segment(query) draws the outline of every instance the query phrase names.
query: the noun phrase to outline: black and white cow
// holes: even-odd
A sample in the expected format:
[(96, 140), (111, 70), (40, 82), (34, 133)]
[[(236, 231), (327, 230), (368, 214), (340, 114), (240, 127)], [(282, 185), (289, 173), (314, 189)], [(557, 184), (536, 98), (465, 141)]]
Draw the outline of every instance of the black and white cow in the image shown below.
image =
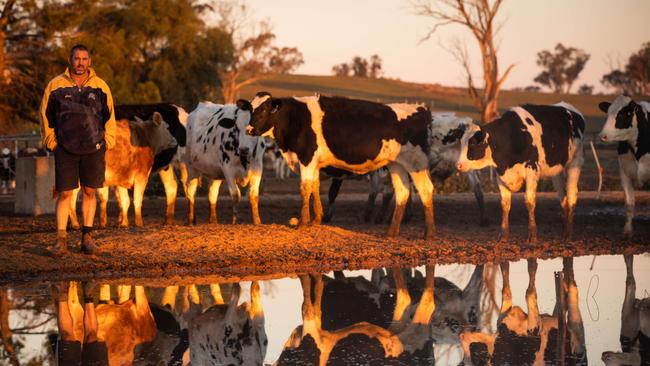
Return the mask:
[(511, 203), (511, 194), (520, 190), (522, 183), (526, 183), (525, 200), (529, 215), (528, 230), (528, 241), (537, 242), (537, 227), (534, 213), (536, 201), (536, 190), (539, 179), (543, 177), (552, 177), (554, 186), (560, 197), (563, 210), (564, 238), (568, 241), (572, 236), (573, 212), (577, 199), (579, 175), (584, 159), (583, 147), (584, 117), (572, 106), (563, 102), (553, 105), (524, 105), (511, 108), (499, 118), (483, 126), (473, 125), (466, 129), (461, 141), (461, 153), (457, 164), (458, 170), (464, 172), (491, 166), (496, 168), (501, 196), (502, 214), (502, 239), (507, 241), (509, 234), (509, 215)]
[(632, 221), (634, 214), (635, 201), (634, 196), (634, 189), (650, 181), (650, 102), (636, 102), (628, 96), (622, 95), (617, 97), (613, 103), (603, 102), (599, 104), (600, 109), (607, 114), (607, 119), (599, 135), (602, 142), (618, 142), (618, 152), (619, 170), (622, 186), (625, 193), (626, 215), (626, 222), (624, 228), (624, 236), (632, 237), (633, 231)]
[(188, 169), (188, 180), (187, 195), (189, 203), (188, 210), (188, 224), (195, 223), (194, 209), (195, 195), (201, 174), (212, 179), (208, 196), (211, 210), (210, 217), (210, 223), (217, 222), (216, 209), (219, 187), (224, 179), (227, 183), (232, 203), (232, 223), (238, 220), (237, 207), (241, 197), (238, 185), (245, 186), (249, 184), (249, 200), (251, 207), (253, 224), (260, 224), (260, 220), (258, 207), (259, 197), (259, 189), (263, 168), (263, 157), (265, 150), (265, 143), (262, 137), (251, 137), (246, 134), (246, 128), (251, 118), (251, 106), (248, 101), (240, 100), (237, 104), (221, 105), (208, 102), (199, 103), (196, 109), (190, 113), (187, 124), (188, 140), (184, 160)]
[(326, 97), (322, 96), (285, 98), (273, 98), (270, 94), (262, 92), (257, 94), (252, 103), (254, 109), (249, 128), (250, 134), (272, 136), (290, 165), (296, 163), (300, 166), (302, 206), (300, 225), (307, 225), (310, 220), (310, 196), (314, 198), (314, 224), (320, 224), (323, 211), (319, 193), (320, 184), (319, 173), (321, 168), (329, 166), (362, 174), (387, 166), (391, 172), (396, 198), (396, 206), (388, 235), (397, 236), (409, 193), (408, 176), (412, 177), (424, 206), (426, 224), (425, 237), (432, 238), (434, 225), (433, 212), (433, 187), (427, 171), (429, 150), (427, 132), (431, 119), (430, 111), (422, 107), (412, 105), (408, 111), (392, 108), (383, 104), (339, 97)]

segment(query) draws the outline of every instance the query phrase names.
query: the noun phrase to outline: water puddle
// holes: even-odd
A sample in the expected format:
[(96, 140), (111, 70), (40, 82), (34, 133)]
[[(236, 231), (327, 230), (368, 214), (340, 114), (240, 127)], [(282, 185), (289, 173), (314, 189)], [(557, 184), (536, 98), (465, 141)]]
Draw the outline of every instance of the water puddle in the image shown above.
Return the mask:
[[(429, 266), (407, 269), (388, 268), (320, 274), (306, 273), (275, 280), (220, 283), (156, 281), (151, 286), (144, 282), (103, 284), (71, 281), (7, 286), (1, 290), (0, 313), (3, 329), (2, 364), (54, 365), (57, 356), (62, 364), (73, 364), (82, 357), (90, 357), (101, 364), (170, 365), (237, 365), (411, 365), (486, 364), (560, 364), (561, 358), (568, 364), (600, 364), (604, 351), (609, 362), (621, 357), (638, 357), (640, 324), (650, 319), (650, 255), (608, 256), (530, 260), (478, 266), (463, 264)], [(640, 343), (641, 351), (647, 353), (647, 343)], [(630, 339), (621, 346), (620, 335)]]

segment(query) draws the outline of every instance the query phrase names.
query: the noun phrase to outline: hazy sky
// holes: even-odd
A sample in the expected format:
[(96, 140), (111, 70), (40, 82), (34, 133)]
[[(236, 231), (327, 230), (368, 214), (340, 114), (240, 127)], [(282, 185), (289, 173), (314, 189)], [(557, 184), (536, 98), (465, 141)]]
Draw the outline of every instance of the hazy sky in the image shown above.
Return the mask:
[[(476, 71), (475, 77), (480, 76), (480, 60), (477, 43), (466, 28), (454, 25), (441, 28), (429, 41), (418, 43), (432, 23), (431, 19), (414, 15), (409, 0), (248, 0), (247, 4), (252, 7), (255, 19), (269, 19), (277, 36), (277, 46), (295, 46), (304, 54), (305, 64), (296, 71), (302, 74), (329, 75), (332, 65), (349, 61), (355, 54), (367, 58), (376, 53), (382, 58), (385, 76), (410, 81), (465, 86), (465, 81), (460, 66), (444, 48), (457, 38), (465, 41), (472, 56), (472, 65)], [(582, 49), (591, 54), (591, 58), (574, 87), (573, 92), (583, 83), (594, 85), (597, 90), (603, 90), (600, 81), (603, 74), (609, 72), (610, 59), (623, 65), (631, 53), (640, 49), (642, 44), (650, 41), (650, 0), (505, 0), (497, 19), (504, 24), (500, 34), (499, 62), (501, 71), (514, 62), (516, 66), (505, 84), (506, 88), (531, 85), (540, 68), (536, 64), (536, 53), (542, 50), (553, 48), (558, 42)]]

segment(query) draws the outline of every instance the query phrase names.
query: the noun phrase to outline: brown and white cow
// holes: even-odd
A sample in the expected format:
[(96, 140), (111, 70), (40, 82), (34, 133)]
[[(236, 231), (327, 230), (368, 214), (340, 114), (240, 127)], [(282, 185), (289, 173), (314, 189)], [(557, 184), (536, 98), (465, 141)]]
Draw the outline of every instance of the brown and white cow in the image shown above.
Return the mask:
[(187, 124), (188, 140), (184, 160), (188, 170), (188, 185), (187, 189), (188, 205), (188, 224), (195, 224), (195, 195), (201, 175), (212, 179), (208, 197), (210, 204), (210, 223), (217, 223), (216, 210), (218, 194), (221, 183), (225, 180), (228, 187), (232, 203), (232, 223), (236, 223), (238, 219), (237, 206), (241, 197), (239, 186), (249, 185), (249, 198), (253, 223), (258, 225), (261, 221), (259, 215), (259, 187), (263, 171), (263, 157), (265, 150), (264, 138), (248, 136), (246, 130), (251, 114), (251, 107), (248, 101), (240, 100), (235, 104), (222, 105), (203, 101), (190, 113)]
[(650, 296), (640, 300), (636, 298), (636, 283), (633, 270), (633, 255), (625, 255), (624, 258), (627, 270), (625, 296), (624, 301), (622, 306), (620, 339), (622, 352), (603, 352), (602, 357), (603, 362), (608, 366), (639, 365), (646, 365), (650, 364)]
[(323, 276), (319, 274), (299, 275), (303, 291), (303, 299), (302, 312), (303, 324), (295, 329), (287, 342), (276, 364), (283, 365), (309, 364), (323, 366), (327, 364), (385, 364), (389, 363), (422, 364), (433, 364), (434, 359), (430, 326), (430, 320), (435, 310), (434, 291), (434, 265), (427, 266), (425, 284), (420, 301), (412, 308), (411, 300), (403, 273), (399, 268), (392, 271), (397, 290), (397, 295), (390, 327), (387, 328), (363, 321), (340, 328), (327, 330), (323, 325), (322, 303), (324, 286)]
[(329, 166), (362, 174), (387, 166), (390, 170), (396, 197), (396, 206), (388, 235), (393, 236), (398, 234), (409, 192), (409, 174), (417, 189), (424, 207), (425, 217), (425, 238), (432, 238), (434, 229), (433, 206), (433, 186), (428, 174), (429, 148), (427, 133), (431, 120), (431, 113), (421, 106), (411, 105), (408, 110), (395, 108), (379, 103), (339, 97), (316, 96), (312, 97), (274, 98), (268, 93), (263, 92), (256, 95), (252, 102), (253, 112), (249, 128), (250, 134), (272, 137), (291, 166), (299, 163), (301, 180), (300, 191), (303, 200), (299, 225), (304, 226), (310, 224), (310, 197), (314, 199), (314, 224), (321, 224), (323, 210), (320, 198), (320, 169)]
[(565, 359), (566, 364), (587, 365), (584, 329), (579, 307), (578, 292), (573, 273), (573, 258), (564, 258), (564, 272), (563, 295), (567, 300), (567, 314), (559, 314), (557, 303), (553, 316), (539, 313), (535, 280), (537, 265), (536, 259), (528, 259), (529, 284), (526, 292), (527, 314), (518, 306), (513, 306), (509, 277), (509, 262), (500, 264), (503, 278), (502, 301), (499, 317), (497, 321), (497, 332), (493, 334), (465, 331), (460, 335), (464, 356), (464, 365), (542, 365), (558, 363), (557, 345), (558, 329), (558, 316), (567, 316), (567, 337)]
[(635, 187), (640, 187), (647, 182), (650, 182), (650, 102), (635, 102), (630, 96), (620, 95), (615, 99), (613, 103), (603, 102), (599, 104), (599, 108), (607, 114), (607, 118), (599, 136), (602, 142), (618, 142), (618, 152), (619, 172), (623, 189), (625, 194), (626, 220), (624, 228), (624, 236), (631, 237), (633, 233), (632, 221), (634, 216), (635, 203), (634, 194)]
[(480, 169), (489, 166), (496, 168), (501, 199), (502, 212), (501, 233), (503, 241), (509, 238), (509, 216), (512, 192), (518, 192), (525, 182), (525, 200), (528, 213), (528, 241), (532, 243), (537, 241), (537, 226), (535, 218), (536, 193), (538, 181), (544, 177), (552, 177), (554, 186), (559, 195), (563, 211), (564, 239), (570, 240), (572, 233), (574, 209), (577, 199), (579, 177), (584, 158), (583, 148), (584, 118), (573, 106), (565, 103), (560, 103), (553, 105), (525, 105), (514, 107), (507, 111), (499, 118), (482, 126), (472, 124), (465, 132), (461, 141), (461, 153), (457, 165), (459, 171), (464, 172)]

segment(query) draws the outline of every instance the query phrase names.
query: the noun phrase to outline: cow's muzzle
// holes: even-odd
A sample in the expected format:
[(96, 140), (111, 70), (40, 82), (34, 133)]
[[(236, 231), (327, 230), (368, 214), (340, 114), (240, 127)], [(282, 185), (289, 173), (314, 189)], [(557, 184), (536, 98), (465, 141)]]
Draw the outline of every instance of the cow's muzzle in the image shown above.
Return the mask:
[(601, 134), (600, 133), (599, 138), (602, 142), (609, 142), (608, 136), (605, 134)]
[(467, 172), (468, 168), (468, 164), (465, 162), (458, 162), (456, 165), (457, 170), (461, 172)]

